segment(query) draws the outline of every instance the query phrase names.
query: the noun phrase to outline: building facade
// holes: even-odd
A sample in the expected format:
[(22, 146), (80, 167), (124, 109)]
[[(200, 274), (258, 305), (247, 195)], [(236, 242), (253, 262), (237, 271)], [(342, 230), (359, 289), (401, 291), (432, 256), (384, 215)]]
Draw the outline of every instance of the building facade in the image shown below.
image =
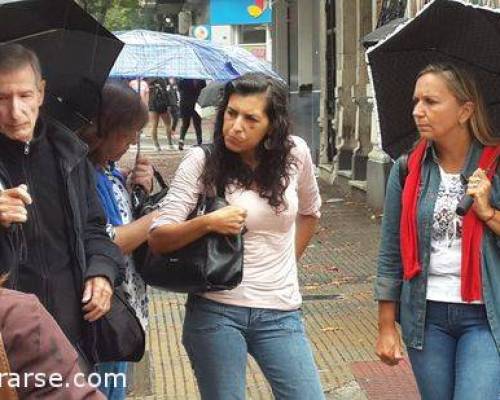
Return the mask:
[(272, 58), (272, 44), (271, 35), (272, 13), (271, 1), (267, 0), (210, 0), (210, 14), (209, 21), (211, 33), (211, 40), (218, 43), (230, 45), (236, 45), (246, 49), (258, 58), (266, 61), (271, 62)]
[[(319, 157), (321, 176), (330, 182), (334, 182), (355, 197), (363, 200), (375, 210), (382, 210), (388, 173), (392, 165), (390, 158), (382, 151), (379, 128), (373, 105), (373, 89), (369, 80), (362, 38), (375, 29), (393, 19), (403, 17), (411, 18), (422, 9), (429, 0), (316, 0), (324, 10), (320, 17), (321, 21), (317, 26), (321, 27), (320, 50), (320, 60), (321, 89), (318, 125), (320, 133)], [(469, 0), (470, 3), (500, 8), (500, 0)]]
[(311, 148), (314, 162), (319, 163), (320, 141), (320, 131), (319, 120), (321, 103), (320, 98), (323, 75), (320, 70), (322, 54), (320, 49), (323, 38), (322, 32), (327, 28), (321, 26), (324, 4), (324, 0), (277, 0), (272, 3), (273, 19), (271, 34), (273, 47), (272, 56), (273, 68), (287, 81), (290, 91), (290, 107), (295, 133), (305, 139)]

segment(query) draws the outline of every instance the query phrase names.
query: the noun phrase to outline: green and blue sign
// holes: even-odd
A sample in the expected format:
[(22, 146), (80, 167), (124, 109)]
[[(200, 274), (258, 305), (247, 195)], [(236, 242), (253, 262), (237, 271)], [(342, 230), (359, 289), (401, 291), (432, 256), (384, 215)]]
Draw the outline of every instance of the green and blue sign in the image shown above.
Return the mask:
[(270, 3), (270, 0), (211, 0), (210, 5), (210, 25), (239, 25), (262, 24), (272, 23), (272, 11)]

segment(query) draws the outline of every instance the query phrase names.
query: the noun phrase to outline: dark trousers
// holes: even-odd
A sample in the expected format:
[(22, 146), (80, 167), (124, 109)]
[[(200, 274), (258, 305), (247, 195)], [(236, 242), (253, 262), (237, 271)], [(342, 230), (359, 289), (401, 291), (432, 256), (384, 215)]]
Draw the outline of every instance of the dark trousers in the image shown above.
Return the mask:
[(176, 104), (175, 106), (169, 106), (170, 114), (171, 112), (172, 122), (172, 130), (175, 131), (176, 131), (177, 126), (179, 119), (179, 108)]
[(189, 128), (191, 119), (192, 119), (196, 134), (197, 138), (197, 142), (199, 145), (202, 144), (202, 135), (201, 118), (195, 110), (190, 113), (182, 116), (182, 123), (180, 135), (180, 141), (184, 141), (188, 128)]

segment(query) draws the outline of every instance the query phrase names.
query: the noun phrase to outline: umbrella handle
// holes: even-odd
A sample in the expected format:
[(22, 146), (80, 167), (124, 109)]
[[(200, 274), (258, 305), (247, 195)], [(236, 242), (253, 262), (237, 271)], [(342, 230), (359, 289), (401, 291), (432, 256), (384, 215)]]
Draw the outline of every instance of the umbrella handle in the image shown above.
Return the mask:
[(456, 208), (456, 213), (460, 216), (465, 216), (471, 207), (474, 201), (473, 197), (467, 194), (462, 197)]
[(141, 153), (141, 138), (142, 130), (137, 133), (137, 150), (135, 160), (136, 165), (140, 157)]

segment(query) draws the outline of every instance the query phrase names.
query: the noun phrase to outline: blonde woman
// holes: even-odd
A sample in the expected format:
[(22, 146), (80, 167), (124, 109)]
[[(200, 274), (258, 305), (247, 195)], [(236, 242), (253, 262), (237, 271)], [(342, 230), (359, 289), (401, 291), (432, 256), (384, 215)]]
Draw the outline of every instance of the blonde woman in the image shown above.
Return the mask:
[[(393, 167), (388, 181), (375, 292), (379, 305), (379, 335), (375, 349), (381, 360), (390, 365), (397, 364), (402, 357), (403, 350), (396, 322), (399, 316), (404, 341), (423, 400), (467, 400), (472, 399), (497, 400), (500, 396), (500, 211), (500, 178), (496, 172), (499, 140), (492, 137), (484, 104), (473, 79), (463, 70), (452, 65), (428, 65), (418, 76), (413, 97), (413, 116), (421, 138), (408, 158), (408, 175), (402, 177), (401, 159)], [(463, 219), (455, 213), (457, 204), (466, 192), (475, 199), (472, 208)], [(467, 186), (461, 182), (461, 174), (470, 178)]]

